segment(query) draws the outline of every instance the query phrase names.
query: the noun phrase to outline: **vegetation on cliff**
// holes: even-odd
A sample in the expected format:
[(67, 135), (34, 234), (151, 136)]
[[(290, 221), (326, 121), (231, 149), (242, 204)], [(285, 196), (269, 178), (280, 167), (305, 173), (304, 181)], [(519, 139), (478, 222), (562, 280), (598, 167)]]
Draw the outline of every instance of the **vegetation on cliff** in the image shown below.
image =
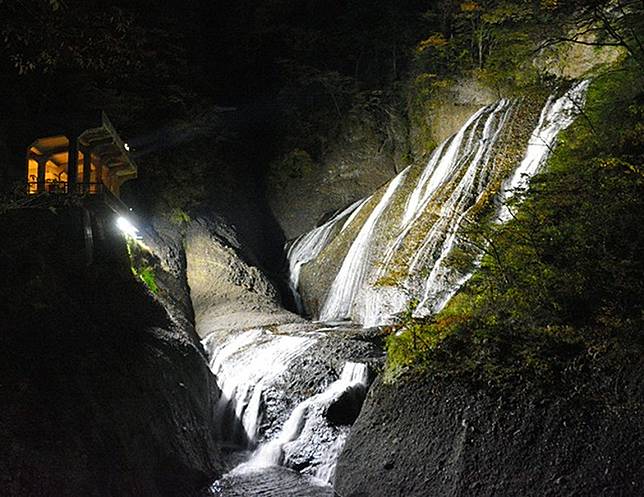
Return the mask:
[[(315, 170), (335, 145), (348, 149), (358, 135), (390, 159), (382, 166), (391, 173), (431, 150), (436, 142), (432, 114), (441, 92), (461, 76), (473, 76), (490, 88), (503, 92), (548, 78), (531, 63), (534, 54), (557, 46), (555, 41), (567, 38), (570, 27), (580, 22), (588, 31), (581, 43), (616, 45), (642, 59), (638, 34), (641, 24), (637, 1), (621, 0), (615, 4), (627, 14), (602, 17), (609, 0), (577, 0), (571, 3), (552, 0), (442, 0), (438, 2), (372, 0), (295, 2), (280, 0), (210, 2), (203, 0), (158, 2), (26, 0), (18, 3), (2, 0), (0, 12), (7, 21), (0, 31), (3, 47), (0, 64), (6, 75), (0, 87), (10, 97), (0, 102), (0, 111), (7, 117), (6, 128), (0, 128), (0, 167), (25, 153), (12, 147), (18, 136), (31, 133), (33, 116), (45, 117), (99, 107), (105, 109), (127, 137), (142, 165), (138, 187), (131, 185), (131, 202), (142, 210), (166, 213), (178, 208), (190, 212), (210, 202), (220, 211), (235, 200), (225, 190), (240, 189), (243, 197), (262, 200), (267, 165), (271, 164), (269, 182), (287, 180), (287, 187)], [(6, 179), (19, 179), (23, 171), (14, 164)], [(599, 36), (588, 22), (607, 23)], [(244, 225), (240, 215), (234, 224)]]
[(472, 225), (465, 236), (468, 244), (486, 252), (481, 265), (467, 285), (440, 314), (426, 320), (413, 319), (410, 311), (388, 340), (389, 374), (411, 365), (436, 373), (465, 375), (477, 381), (499, 383), (525, 376), (547, 382), (555, 380), (564, 368), (595, 366), (618, 367), (621, 361), (640, 361), (644, 343), (641, 332), (643, 319), (641, 304), (644, 300), (644, 239), (640, 228), (644, 222), (643, 113), (642, 77), (636, 62), (630, 58), (623, 66), (597, 77), (590, 87), (586, 110), (561, 137), (544, 173), (534, 178), (530, 191), (513, 206), (514, 218), (503, 226), (493, 223)]
[[(180, 222), (206, 204), (234, 221), (261, 256), (272, 249), (273, 268), (281, 262), (281, 237), (264, 200), (265, 166), (271, 162), (277, 169), (269, 179), (285, 189), (311, 172), (338, 136), (363, 134), (392, 156), (395, 168), (430, 152), (436, 141), (431, 125), (441, 93), (461, 77), (475, 78), (485, 86), (504, 93), (551, 85), (569, 74), (534, 62), (544, 53), (557, 61), (562, 40), (586, 47), (618, 48), (630, 57), (623, 67), (598, 77), (592, 87), (588, 111), (568, 133), (552, 159), (550, 172), (534, 181), (535, 193), (528, 197), (513, 222), (498, 229), (472, 231), (472, 242), (495, 248), (465, 291), (432, 323), (408, 323), (420, 333), (404, 333), (390, 341), (392, 366), (425, 361), (434, 347), (405, 343), (408, 336), (455, 336), (477, 319), (506, 323), (514, 330), (555, 327), (624, 329), (635, 326), (627, 308), (640, 295), (638, 259), (627, 252), (639, 247), (637, 194), (641, 185), (641, 97), (635, 89), (642, 84), (636, 73), (642, 68), (642, 8), (635, 0), (479, 0), (403, 1), (373, 0), (292, 2), (285, 0), (239, 1), (133, 2), (0, 0), (3, 17), (1, 66), (6, 75), (0, 86), (9, 97), (0, 103), (5, 120), (0, 127), (0, 173), (13, 163), (14, 179), (22, 176), (24, 151), (14, 146), (32, 132), (31, 116), (102, 107), (115, 115), (118, 126), (133, 134), (133, 150), (141, 159), (140, 179), (124, 197), (142, 212), (164, 213)], [(527, 317), (539, 314), (538, 323)], [(231, 104), (237, 111), (222, 110)]]

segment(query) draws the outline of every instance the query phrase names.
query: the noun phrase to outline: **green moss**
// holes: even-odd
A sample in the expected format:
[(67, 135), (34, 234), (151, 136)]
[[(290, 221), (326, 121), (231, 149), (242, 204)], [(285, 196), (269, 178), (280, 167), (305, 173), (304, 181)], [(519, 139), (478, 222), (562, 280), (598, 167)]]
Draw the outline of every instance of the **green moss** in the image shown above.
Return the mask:
[(144, 247), (135, 240), (127, 239), (127, 249), (130, 260), (132, 274), (146, 285), (149, 290), (154, 294), (158, 293), (160, 288), (157, 282), (156, 269), (160, 267), (160, 263), (156, 257)]
[(432, 129), (433, 119), (438, 118), (436, 110), (439, 103), (437, 96), (441, 90), (446, 88), (451, 84), (451, 80), (440, 78), (434, 73), (422, 72), (410, 81), (405, 90), (409, 123), (410, 147), (412, 156), (420, 158), (426, 157), (437, 145)]
[[(458, 375), (486, 385), (505, 385), (528, 379), (541, 384), (556, 384), (562, 371), (589, 368), (610, 368), (624, 361), (633, 361), (644, 352), (642, 302), (644, 298), (644, 260), (644, 236), (640, 228), (644, 223), (644, 175), (641, 167), (644, 148), (641, 136), (643, 110), (642, 77), (636, 67), (627, 64), (619, 70), (602, 76), (593, 82), (584, 114), (560, 137), (558, 146), (552, 155), (546, 172), (534, 178), (530, 191), (515, 208), (516, 218), (503, 225), (486, 222), (474, 223), (465, 234), (472, 243), (486, 242), (487, 250), (479, 268), (465, 288), (436, 316), (421, 320), (412, 318), (413, 305), (392, 331), (387, 343), (388, 353), (387, 373), (390, 380), (404, 369), (441, 375)], [(468, 255), (456, 253), (454, 264), (462, 264)], [(489, 198), (479, 208), (484, 218)], [(509, 165), (514, 160), (511, 153), (507, 158)]]
[(170, 221), (178, 226), (189, 224), (192, 220), (191, 216), (187, 212), (181, 208), (173, 208), (170, 213)]
[(154, 294), (158, 293), (159, 288), (157, 284), (155, 275), (154, 270), (151, 266), (145, 266), (138, 271), (138, 276), (148, 288)]
[(375, 286), (396, 286), (400, 284), (404, 280), (407, 275), (407, 271), (401, 270), (391, 270), (393, 271), (388, 271), (388, 273), (380, 278), (375, 282)]
[[(475, 228), (495, 213), (495, 199), (503, 180), (521, 159), (527, 145), (531, 130), (536, 122), (545, 98), (544, 92), (540, 91), (523, 99), (522, 103), (516, 106), (491, 159), (494, 164), (490, 185), (475, 205), (470, 208), (465, 222)], [(444, 199), (448, 197), (461, 178), (457, 175), (437, 192), (433, 201), (414, 224), (405, 239), (403, 246), (397, 250), (393, 259), (388, 266), (388, 271), (375, 283), (379, 286), (397, 286), (409, 275), (407, 268), (412, 257), (419, 250), (427, 235), (439, 218), (439, 211)], [(475, 256), (474, 252), (462, 246), (448, 258), (448, 265), (466, 272), (471, 266)], [(400, 218), (409, 192), (402, 191), (395, 197), (399, 205), (393, 205), (391, 211), (397, 223)], [(425, 164), (420, 164), (410, 173), (407, 183), (413, 187)], [(418, 276), (423, 279), (429, 275), (431, 266), (420, 269)]]

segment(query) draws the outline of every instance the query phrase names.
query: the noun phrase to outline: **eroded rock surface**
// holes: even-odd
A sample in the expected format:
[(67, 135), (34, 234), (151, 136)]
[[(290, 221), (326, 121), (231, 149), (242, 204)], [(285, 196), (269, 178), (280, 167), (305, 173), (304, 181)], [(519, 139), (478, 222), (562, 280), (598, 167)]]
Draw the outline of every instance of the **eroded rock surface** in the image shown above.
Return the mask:
[(187, 280), (193, 305), (197, 332), (202, 338), (215, 331), (244, 329), (256, 326), (265, 326), (294, 321), (302, 321), (300, 317), (287, 311), (281, 307), (279, 292), (259, 268), (245, 260), (234, 240), (234, 232), (221, 223), (198, 220), (188, 228), (185, 238), (185, 246), (187, 265)]
[(638, 394), (642, 386), (641, 375), (629, 377), (626, 373), (613, 385), (596, 385), (593, 396), (581, 396), (578, 391), (550, 391), (548, 395), (525, 384), (504, 392), (491, 393), (458, 383), (419, 377), (408, 378), (391, 385), (378, 382), (370, 391), (360, 416), (355, 424), (338, 463), (336, 485), (338, 493), (346, 497), (433, 496), (468, 497), (518, 496), (535, 497), (568, 495), (613, 497), (640, 496), (644, 491), (644, 470), (640, 462), (644, 448), (640, 434), (644, 420)]

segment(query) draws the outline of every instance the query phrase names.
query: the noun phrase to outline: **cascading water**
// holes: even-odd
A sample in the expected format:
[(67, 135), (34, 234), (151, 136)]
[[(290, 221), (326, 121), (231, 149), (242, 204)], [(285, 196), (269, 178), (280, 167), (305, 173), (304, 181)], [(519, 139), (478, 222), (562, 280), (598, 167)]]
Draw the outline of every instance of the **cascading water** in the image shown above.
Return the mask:
[(498, 215), (498, 222), (508, 221), (511, 217), (511, 213), (506, 204), (516, 191), (523, 191), (528, 187), (530, 180), (540, 169), (550, 154), (554, 146), (557, 135), (571, 124), (581, 111), (585, 104), (587, 90), (590, 84), (590, 80), (585, 80), (576, 84), (563, 96), (557, 99), (551, 96), (542, 110), (538, 124), (530, 138), (527, 150), (521, 163), (508, 180), (504, 183), (500, 196), (503, 203)]
[(326, 222), (296, 239), (290, 246), (287, 252), (287, 258), (289, 262), (289, 285), (296, 301), (298, 312), (303, 313), (303, 307), (298, 291), (300, 269), (303, 265), (317, 257), (331, 239), (339, 224), (342, 220), (346, 220), (340, 231), (349, 223), (359, 211), (366, 201), (361, 199), (335, 215)]
[(204, 340), (204, 347), (210, 354), (210, 368), (217, 377), (221, 393), (216, 409), (216, 414), (221, 431), (221, 439), (229, 443), (246, 447), (253, 447), (256, 443), (262, 413), (260, 407), (263, 392), (271, 383), (284, 372), (293, 359), (304, 353), (316, 340), (312, 337), (280, 335), (276, 336), (262, 329), (255, 329), (240, 333), (222, 346), (217, 345), (214, 334)]
[[(531, 178), (541, 169), (554, 147), (556, 138), (561, 131), (571, 125), (583, 107), (589, 81), (582, 81), (574, 86), (560, 98), (549, 97), (540, 115), (539, 121), (530, 138), (523, 160), (505, 183), (499, 195), (499, 200), (502, 204), (496, 222), (506, 222), (512, 216), (506, 202), (517, 192), (527, 189)], [(438, 312), (471, 276), (472, 271), (460, 275), (446, 267), (444, 262), (455, 244), (458, 229), (467, 212), (464, 212), (453, 226), (450, 235), (441, 249), (441, 254), (424, 283), (423, 296), (415, 311), (415, 315), (423, 316)], [(419, 266), (411, 265), (412, 271)], [(418, 257), (415, 262), (422, 259)]]
[[(505, 99), (496, 104), (483, 108), (474, 115), (453, 138), (446, 150), (442, 147), (432, 156), (407, 204), (398, 236), (386, 250), (383, 264), (374, 274), (372, 287), (364, 290), (360, 308), (356, 309), (356, 313), (364, 324), (369, 326), (388, 321), (394, 313), (403, 309), (406, 302), (420, 285), (415, 276), (427, 260), (436, 260), (424, 286), (431, 287), (435, 295), (448, 294), (453, 286), (453, 282), (439, 280), (442, 262), (454, 245), (458, 228), (471, 206), (475, 204), (483, 193), (492, 174), (490, 157), (500, 134), (514, 107)], [(422, 243), (411, 257), (407, 276), (401, 283), (402, 291), (395, 289), (384, 292), (374, 285), (388, 270), (393, 257), (404, 242), (413, 226), (421, 217), (434, 197), (435, 192), (451, 182), (455, 184), (450, 194), (441, 204), (437, 219), (428, 231)]]
[[(379, 324), (388, 320), (392, 314), (403, 309), (418, 283), (410, 278), (397, 288), (393, 287), (383, 288), (376, 283), (386, 274), (393, 259), (402, 246), (413, 227), (425, 213), (430, 202), (451, 182), (457, 183), (453, 193), (444, 201), (438, 220), (431, 229), (431, 236), (427, 237), (412, 259), (412, 264), (421, 260), (420, 256), (432, 253), (444, 239), (453, 239), (454, 226), (465, 209), (475, 202), (483, 187), (484, 182), (475, 183), (475, 179), (491, 175), (485, 170), (489, 165), (491, 152), (512, 109), (509, 101), (503, 100), (492, 106), (484, 107), (472, 116), (455, 136), (445, 143), (441, 144), (431, 157), (408, 198), (394, 240), (385, 246), (381, 261), (371, 272), (365, 284), (358, 289), (359, 295), (349, 312), (353, 318), (366, 326)], [(327, 301), (340, 298), (332, 286)], [(323, 312), (319, 318), (325, 319)]]
[(438, 257), (423, 284), (424, 288), (423, 297), (415, 312), (422, 314), (427, 307), (431, 313), (440, 309), (463, 283), (463, 277), (445, 267), (445, 260), (455, 246), (458, 232), (463, 220), (472, 206), (476, 204), (489, 186), (489, 182), (494, 176), (490, 159), (500, 134), (512, 112), (513, 107), (503, 99), (490, 114), (484, 125), (478, 147), (467, 169), (449, 197), (441, 207), (438, 221), (431, 228), (421, 246), (412, 259), (410, 265), (410, 274), (419, 271), (424, 262), (438, 253)]
[(408, 168), (392, 179), (382, 197), (365, 222), (351, 246), (333, 283), (328, 297), (320, 313), (320, 321), (340, 321), (350, 317), (353, 303), (356, 295), (362, 285), (367, 268), (370, 252), (370, 247), (374, 229), (383, 213), (389, 205), (395, 193), (405, 178), (409, 170)]
[[(342, 344), (343, 336), (335, 336), (331, 342), (325, 333), (343, 333), (337, 329), (294, 323), (271, 329), (252, 329), (224, 335), (212, 334), (202, 341), (210, 359), (209, 366), (216, 375), (221, 391), (215, 414), (220, 431), (220, 438), (230, 452), (230, 462), (236, 466), (224, 479), (214, 484), (211, 493), (216, 493), (229, 479), (258, 479), (262, 482), (280, 466), (297, 468), (303, 477), (297, 485), (302, 488), (318, 485), (327, 487), (333, 482), (336, 460), (348, 435), (351, 424), (358, 413), (368, 386), (368, 368), (366, 364), (348, 359), (338, 362), (339, 357), (371, 357), (372, 344), (357, 345), (349, 338), (351, 345)], [(335, 377), (335, 367), (341, 367), (341, 373)], [(301, 495), (319, 495), (307, 491)], [(248, 449), (256, 449), (249, 457)]]
[(339, 379), (328, 386), (326, 390), (305, 400), (296, 406), (276, 437), (259, 447), (248, 461), (236, 467), (233, 472), (237, 474), (273, 466), (288, 464), (290, 457), (300, 438), (300, 445), (309, 443), (312, 438), (312, 431), (318, 438), (322, 430), (329, 431), (330, 439), (335, 439), (326, 455), (315, 469), (314, 476), (326, 484), (331, 484), (335, 473), (335, 462), (348, 434), (348, 428), (335, 427), (331, 428), (325, 420), (324, 415), (325, 410), (342, 395), (352, 390), (367, 390), (368, 370), (366, 365), (358, 363), (347, 362), (344, 367)]
[[(502, 204), (497, 211), (496, 222), (506, 222), (512, 215), (504, 203), (518, 191), (526, 190), (532, 176), (539, 171), (553, 147), (558, 133), (570, 125), (583, 105), (589, 82), (580, 82), (559, 98), (550, 97), (542, 110), (522, 160), (515, 156), (509, 166), (499, 159), (504, 149), (504, 140), (512, 138), (509, 124), (522, 103), (501, 100), (476, 112), (456, 134), (437, 148), (421, 172), (409, 167), (389, 182), (381, 193), (352, 204), (320, 226), (294, 241), (288, 251), (292, 290), (297, 299), (300, 272), (333, 245), (334, 238), (343, 232), (355, 235), (332, 282), (320, 313), (321, 321), (334, 322), (349, 319), (367, 326), (391, 322), (413, 297), (419, 300), (415, 314), (424, 315), (438, 311), (470, 276), (471, 272), (460, 273), (449, 266), (447, 260), (459, 242), (459, 232), (465, 218), (491, 194)], [(308, 350), (319, 351), (323, 333), (338, 333), (338, 329), (311, 325), (315, 329), (291, 333), (280, 330), (252, 329), (223, 337), (212, 335), (203, 342), (210, 356), (210, 367), (217, 376), (222, 392), (216, 414), (222, 429), (221, 438), (238, 447), (255, 449), (249, 459), (238, 465), (210, 490), (215, 494), (231, 482), (261, 481), (261, 485), (276, 477), (299, 489), (286, 495), (330, 495), (311, 490), (310, 481), (294, 480), (293, 474), (275, 473), (280, 465), (294, 468), (323, 485), (333, 483), (336, 463), (355, 416), (335, 423), (332, 412), (346, 410), (346, 403), (360, 407), (367, 389), (368, 367), (356, 360), (346, 360), (338, 380), (331, 381), (335, 374), (311, 387), (311, 383), (286, 403), (275, 399), (281, 377), (298, 368), (310, 368), (310, 359), (303, 360)], [(386, 279), (392, 272), (400, 276), (395, 285)], [(371, 209), (358, 224), (358, 214)]]
[[(541, 111), (538, 123), (531, 136), (522, 161), (510, 174), (499, 156), (513, 115), (520, 103), (503, 100), (483, 108), (474, 114), (456, 134), (436, 149), (411, 189), (400, 188), (410, 172), (409, 167), (390, 182), (381, 199), (359, 229), (328, 292), (319, 316), (321, 321), (335, 321), (349, 319), (366, 326), (390, 323), (408, 304), (411, 299), (417, 299), (416, 315), (426, 315), (439, 311), (471, 274), (460, 273), (448, 266), (447, 262), (459, 240), (459, 232), (466, 217), (501, 182), (502, 186), (496, 195), (497, 201), (504, 202), (511, 198), (516, 190), (526, 189), (531, 177), (539, 171), (554, 145), (558, 133), (570, 125), (583, 107), (588, 81), (577, 83), (560, 98), (550, 97)], [(506, 206), (499, 210), (498, 221), (503, 223), (511, 216)], [(405, 205), (396, 222), (392, 222), (393, 205)], [(386, 239), (385, 243), (373, 244), (377, 234)], [(387, 281), (390, 274), (396, 274), (396, 282)]]

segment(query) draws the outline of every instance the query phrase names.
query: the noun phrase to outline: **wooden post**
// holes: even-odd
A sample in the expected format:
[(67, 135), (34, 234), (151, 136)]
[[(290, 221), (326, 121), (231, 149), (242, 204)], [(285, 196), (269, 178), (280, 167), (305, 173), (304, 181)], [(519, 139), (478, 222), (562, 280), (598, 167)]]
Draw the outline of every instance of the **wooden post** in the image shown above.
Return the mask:
[(103, 183), (102, 174), (102, 163), (100, 159), (101, 158), (98, 158), (95, 164), (96, 171), (97, 193), (103, 193), (103, 188), (104, 190), (105, 186)]
[(83, 148), (82, 152), (83, 154), (83, 187), (82, 189), (83, 193), (89, 193), (91, 176), (91, 152), (89, 148)]
[(48, 157), (46, 156), (41, 156), (35, 159), (38, 165), (37, 180), (37, 190), (36, 188), (37, 193), (41, 193), (45, 191), (45, 186), (46, 164)]

